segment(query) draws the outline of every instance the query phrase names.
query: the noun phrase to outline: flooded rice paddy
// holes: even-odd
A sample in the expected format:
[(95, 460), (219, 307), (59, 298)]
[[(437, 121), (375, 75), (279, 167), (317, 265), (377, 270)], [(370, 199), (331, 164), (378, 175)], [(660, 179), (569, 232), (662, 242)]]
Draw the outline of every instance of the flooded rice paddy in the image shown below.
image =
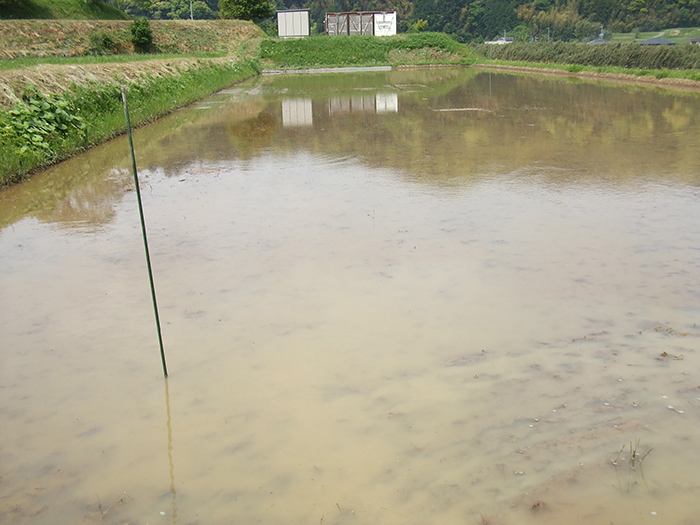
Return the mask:
[(697, 523), (700, 477), (700, 96), (656, 90), (472, 70), (442, 70), (264, 77), (235, 87), (136, 132), (134, 139), (170, 378), (162, 374), (127, 141), (122, 137), (0, 193), (0, 430), (0, 523), (298, 524), (612, 524)]

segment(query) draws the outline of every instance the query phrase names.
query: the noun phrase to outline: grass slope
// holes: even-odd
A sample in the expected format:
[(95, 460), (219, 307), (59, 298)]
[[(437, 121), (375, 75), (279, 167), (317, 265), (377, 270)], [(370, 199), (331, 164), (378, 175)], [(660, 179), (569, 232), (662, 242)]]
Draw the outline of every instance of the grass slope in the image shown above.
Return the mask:
[(638, 43), (656, 37), (661, 37), (677, 44), (682, 44), (687, 42), (692, 38), (700, 38), (700, 28), (679, 28), (667, 29), (659, 31), (634, 33), (612, 33), (611, 42), (618, 42), (622, 43), (629, 42), (634, 42)]
[(264, 40), (260, 46), (260, 57), (265, 68), (289, 69), (331, 67), (421, 64), (470, 64), (475, 62), (476, 54), (466, 46), (457, 42), (444, 33), (419, 33), (386, 37), (360, 36), (319, 36), (302, 39)]
[(0, 19), (101, 19), (112, 20), (129, 18), (123, 12), (112, 6), (104, 3), (100, 0), (15, 0), (0, 4)]
[(255, 61), (246, 60), (235, 63), (230, 60), (194, 62), (188, 69), (171, 66), (168, 72), (161, 75), (143, 74), (129, 80), (73, 85), (59, 95), (44, 95), (33, 87), (25, 90), (23, 101), (16, 104), (8, 112), (0, 111), (0, 142), (3, 146), (0, 150), (0, 186), (20, 181), (30, 172), (66, 158), (92, 145), (100, 143), (125, 131), (125, 125), (121, 94), (122, 85), (127, 88), (132, 124), (135, 126), (152, 121), (165, 114), (242, 80), (258, 74), (260, 70)]
[[(0, 60), (9, 60), (22, 58), (75, 57), (92, 54), (94, 36), (108, 36), (114, 44), (110, 52), (121, 55), (132, 55), (134, 51), (131, 41), (130, 21), (124, 20), (6, 20), (0, 24)], [(160, 53), (181, 54), (204, 53), (221, 53), (236, 54), (241, 46), (264, 36), (262, 29), (250, 22), (235, 20), (155, 20), (150, 22), (154, 37), (155, 52)], [(10, 62), (0, 67), (5, 70), (14, 66)]]

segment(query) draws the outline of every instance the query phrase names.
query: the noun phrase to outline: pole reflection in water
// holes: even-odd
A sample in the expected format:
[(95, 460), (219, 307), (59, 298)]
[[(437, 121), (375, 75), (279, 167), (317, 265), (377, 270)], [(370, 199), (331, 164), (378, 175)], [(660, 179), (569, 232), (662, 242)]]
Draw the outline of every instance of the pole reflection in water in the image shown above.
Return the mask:
[(166, 376), (164, 380), (166, 415), (167, 438), (168, 442), (167, 447), (168, 459), (169, 467), (170, 485), (169, 489), (172, 495), (171, 508), (171, 518), (174, 525), (177, 521), (177, 516), (176, 495), (174, 467), (173, 455), (172, 436), (171, 414), (170, 405), (169, 386), (168, 379)]

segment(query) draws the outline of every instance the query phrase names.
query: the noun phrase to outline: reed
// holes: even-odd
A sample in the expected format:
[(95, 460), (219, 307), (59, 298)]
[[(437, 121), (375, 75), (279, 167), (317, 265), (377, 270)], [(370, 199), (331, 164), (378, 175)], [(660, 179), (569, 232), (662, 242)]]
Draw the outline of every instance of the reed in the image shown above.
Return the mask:
[(641, 439), (637, 438), (636, 442), (632, 441), (622, 446), (615, 459), (610, 461), (616, 470), (616, 474), (619, 488), (622, 492), (622, 482), (620, 477), (619, 468), (625, 468), (627, 474), (626, 481), (626, 491), (629, 492), (632, 486), (637, 483), (636, 478), (640, 476), (647, 490), (649, 489), (644, 473), (643, 466), (644, 461), (653, 449), (648, 450), (642, 454), (640, 447)]

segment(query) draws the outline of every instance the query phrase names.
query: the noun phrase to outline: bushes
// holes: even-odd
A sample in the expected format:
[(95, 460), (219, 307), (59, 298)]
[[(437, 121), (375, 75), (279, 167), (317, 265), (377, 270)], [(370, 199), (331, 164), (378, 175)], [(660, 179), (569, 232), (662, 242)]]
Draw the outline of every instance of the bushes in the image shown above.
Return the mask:
[(610, 43), (590, 45), (586, 44), (558, 42), (531, 42), (529, 43), (516, 43), (504, 45), (481, 45), (474, 47), (479, 53), (490, 59), (543, 63), (570, 64), (599, 67), (613, 66), (636, 69), (680, 69), (684, 70), (700, 68), (700, 46), (682, 45), (672, 46), (664, 45), (656, 46), (631, 43)]
[(131, 41), (136, 51), (145, 53), (151, 49), (153, 45), (153, 34), (148, 19), (144, 17), (133, 20), (130, 26), (131, 36)]
[(219, 8), (219, 16), (222, 18), (246, 20), (250, 20), (267, 18), (275, 13), (274, 3), (267, 0), (219, 0), (218, 6)]
[(117, 53), (118, 45), (111, 35), (105, 31), (98, 31), (98, 32), (90, 34), (90, 43), (87, 52), (92, 55), (99, 55), (112, 54)]

